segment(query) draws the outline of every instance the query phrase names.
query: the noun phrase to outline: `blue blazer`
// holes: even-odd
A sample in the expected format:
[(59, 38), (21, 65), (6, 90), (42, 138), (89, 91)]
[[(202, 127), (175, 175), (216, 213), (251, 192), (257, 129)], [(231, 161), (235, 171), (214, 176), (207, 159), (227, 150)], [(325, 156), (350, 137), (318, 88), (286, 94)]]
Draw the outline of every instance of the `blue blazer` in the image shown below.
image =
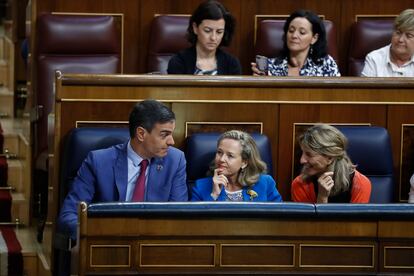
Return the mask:
[[(257, 183), (252, 186), (248, 187), (243, 187), (243, 201), (270, 201), (281, 202), (282, 198), (276, 188), (276, 184), (273, 178), (269, 175), (265, 174), (261, 174)], [(215, 201), (211, 196), (213, 182), (212, 177), (208, 177), (196, 180), (195, 184), (192, 191), (191, 201)], [(223, 188), (217, 200), (218, 201), (226, 201), (226, 194)], [(255, 198), (249, 194), (249, 190), (253, 190), (256, 194)]]
[[(99, 202), (125, 201), (126, 197), (128, 172), (127, 157), (127, 142), (106, 149), (91, 151), (83, 162), (71, 186), (62, 206), (58, 220), (58, 228), (62, 231), (70, 234), (72, 239), (76, 239), (77, 213), (78, 205), (80, 201), (84, 201), (88, 203)], [(169, 147), (167, 155), (163, 158), (153, 158), (150, 163), (145, 196), (145, 201), (188, 201), (188, 193), (186, 181), (186, 161), (183, 152), (173, 147)]]

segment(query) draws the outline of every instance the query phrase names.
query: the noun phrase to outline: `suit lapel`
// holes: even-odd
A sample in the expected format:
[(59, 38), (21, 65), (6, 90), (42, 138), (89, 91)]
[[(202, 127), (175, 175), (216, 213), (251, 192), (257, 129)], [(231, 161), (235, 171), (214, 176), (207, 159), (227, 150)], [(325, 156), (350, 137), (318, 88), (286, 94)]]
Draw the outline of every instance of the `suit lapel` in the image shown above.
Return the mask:
[(164, 159), (162, 158), (153, 158), (151, 161), (150, 167), (149, 174), (147, 179), (146, 200), (151, 201), (153, 200), (154, 196), (161, 192), (160, 187), (162, 176), (164, 173)]
[(127, 143), (125, 143), (119, 151), (114, 167), (115, 184), (117, 188), (119, 196), (119, 201), (125, 201), (126, 199), (126, 193), (128, 178), (128, 173), (127, 152)]

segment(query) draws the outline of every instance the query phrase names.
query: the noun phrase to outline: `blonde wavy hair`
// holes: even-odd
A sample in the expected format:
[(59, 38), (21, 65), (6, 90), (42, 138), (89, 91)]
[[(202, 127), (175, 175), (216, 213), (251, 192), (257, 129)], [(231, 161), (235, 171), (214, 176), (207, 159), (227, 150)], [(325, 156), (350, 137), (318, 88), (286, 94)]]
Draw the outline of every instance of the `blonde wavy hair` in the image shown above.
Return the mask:
[[(299, 138), (299, 144), (303, 147), (324, 156), (332, 158), (333, 162), (330, 166), (333, 170), (334, 174), (334, 185), (331, 191), (330, 195), (336, 195), (344, 191), (349, 190), (350, 184), (350, 176), (355, 170), (355, 166), (350, 159), (346, 152), (347, 140), (345, 136), (336, 128), (327, 124), (318, 124), (306, 130)], [(309, 179), (310, 176), (303, 174), (302, 176), (305, 181)]]
[(394, 29), (397, 30), (404, 32), (409, 31), (413, 31), (414, 29), (414, 9), (407, 9), (403, 11), (396, 17), (396, 18), (394, 22)]
[[(261, 159), (259, 151), (255, 142), (253, 138), (247, 133), (242, 131), (236, 130), (231, 130), (222, 134), (219, 138), (217, 142), (217, 148), (223, 139), (232, 139), (236, 141), (239, 141), (242, 149), (241, 152), (241, 156), (242, 160), (246, 161), (247, 165), (244, 169), (240, 169), (237, 180), (242, 186), (252, 186), (257, 182), (259, 178), (261, 173), (266, 173), (267, 167), (265, 162)], [(214, 160), (209, 170), (215, 170), (215, 165)]]

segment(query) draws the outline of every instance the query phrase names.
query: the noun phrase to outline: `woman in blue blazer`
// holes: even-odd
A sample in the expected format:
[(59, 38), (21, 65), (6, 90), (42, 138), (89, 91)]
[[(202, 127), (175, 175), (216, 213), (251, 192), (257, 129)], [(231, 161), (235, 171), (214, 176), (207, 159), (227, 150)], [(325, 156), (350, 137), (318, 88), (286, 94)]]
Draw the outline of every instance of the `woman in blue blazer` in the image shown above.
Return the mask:
[(266, 164), (261, 160), (259, 152), (253, 138), (248, 134), (244, 132), (235, 130), (231, 130), (221, 135), (217, 143), (217, 150), (212, 169), (213, 176), (197, 180), (192, 190), (192, 201), (270, 201), (281, 202), (282, 198), (276, 188), (276, 183), (270, 175), (265, 174), (266, 170)]

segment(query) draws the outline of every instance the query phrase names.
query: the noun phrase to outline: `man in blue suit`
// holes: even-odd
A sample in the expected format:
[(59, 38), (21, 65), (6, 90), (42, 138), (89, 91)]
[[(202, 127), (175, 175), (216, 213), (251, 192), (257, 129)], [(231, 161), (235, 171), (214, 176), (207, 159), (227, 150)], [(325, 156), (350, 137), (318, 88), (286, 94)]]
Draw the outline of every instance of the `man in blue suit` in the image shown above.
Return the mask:
[[(186, 162), (183, 152), (173, 147), (174, 141), (172, 134), (175, 128), (175, 114), (167, 107), (156, 100), (146, 100), (134, 106), (130, 114), (129, 121), (130, 140), (123, 144), (116, 145), (106, 149), (91, 151), (83, 162), (64, 202), (58, 220), (58, 229), (69, 234), (72, 240), (76, 240), (77, 212), (79, 201), (92, 202), (129, 201), (188, 201), (188, 194), (186, 180)], [(142, 167), (141, 161), (147, 163), (148, 167)], [(141, 189), (140, 194), (137, 198), (137, 189)], [(139, 178), (146, 178), (140, 182)], [(141, 176), (141, 167), (144, 169)]]

